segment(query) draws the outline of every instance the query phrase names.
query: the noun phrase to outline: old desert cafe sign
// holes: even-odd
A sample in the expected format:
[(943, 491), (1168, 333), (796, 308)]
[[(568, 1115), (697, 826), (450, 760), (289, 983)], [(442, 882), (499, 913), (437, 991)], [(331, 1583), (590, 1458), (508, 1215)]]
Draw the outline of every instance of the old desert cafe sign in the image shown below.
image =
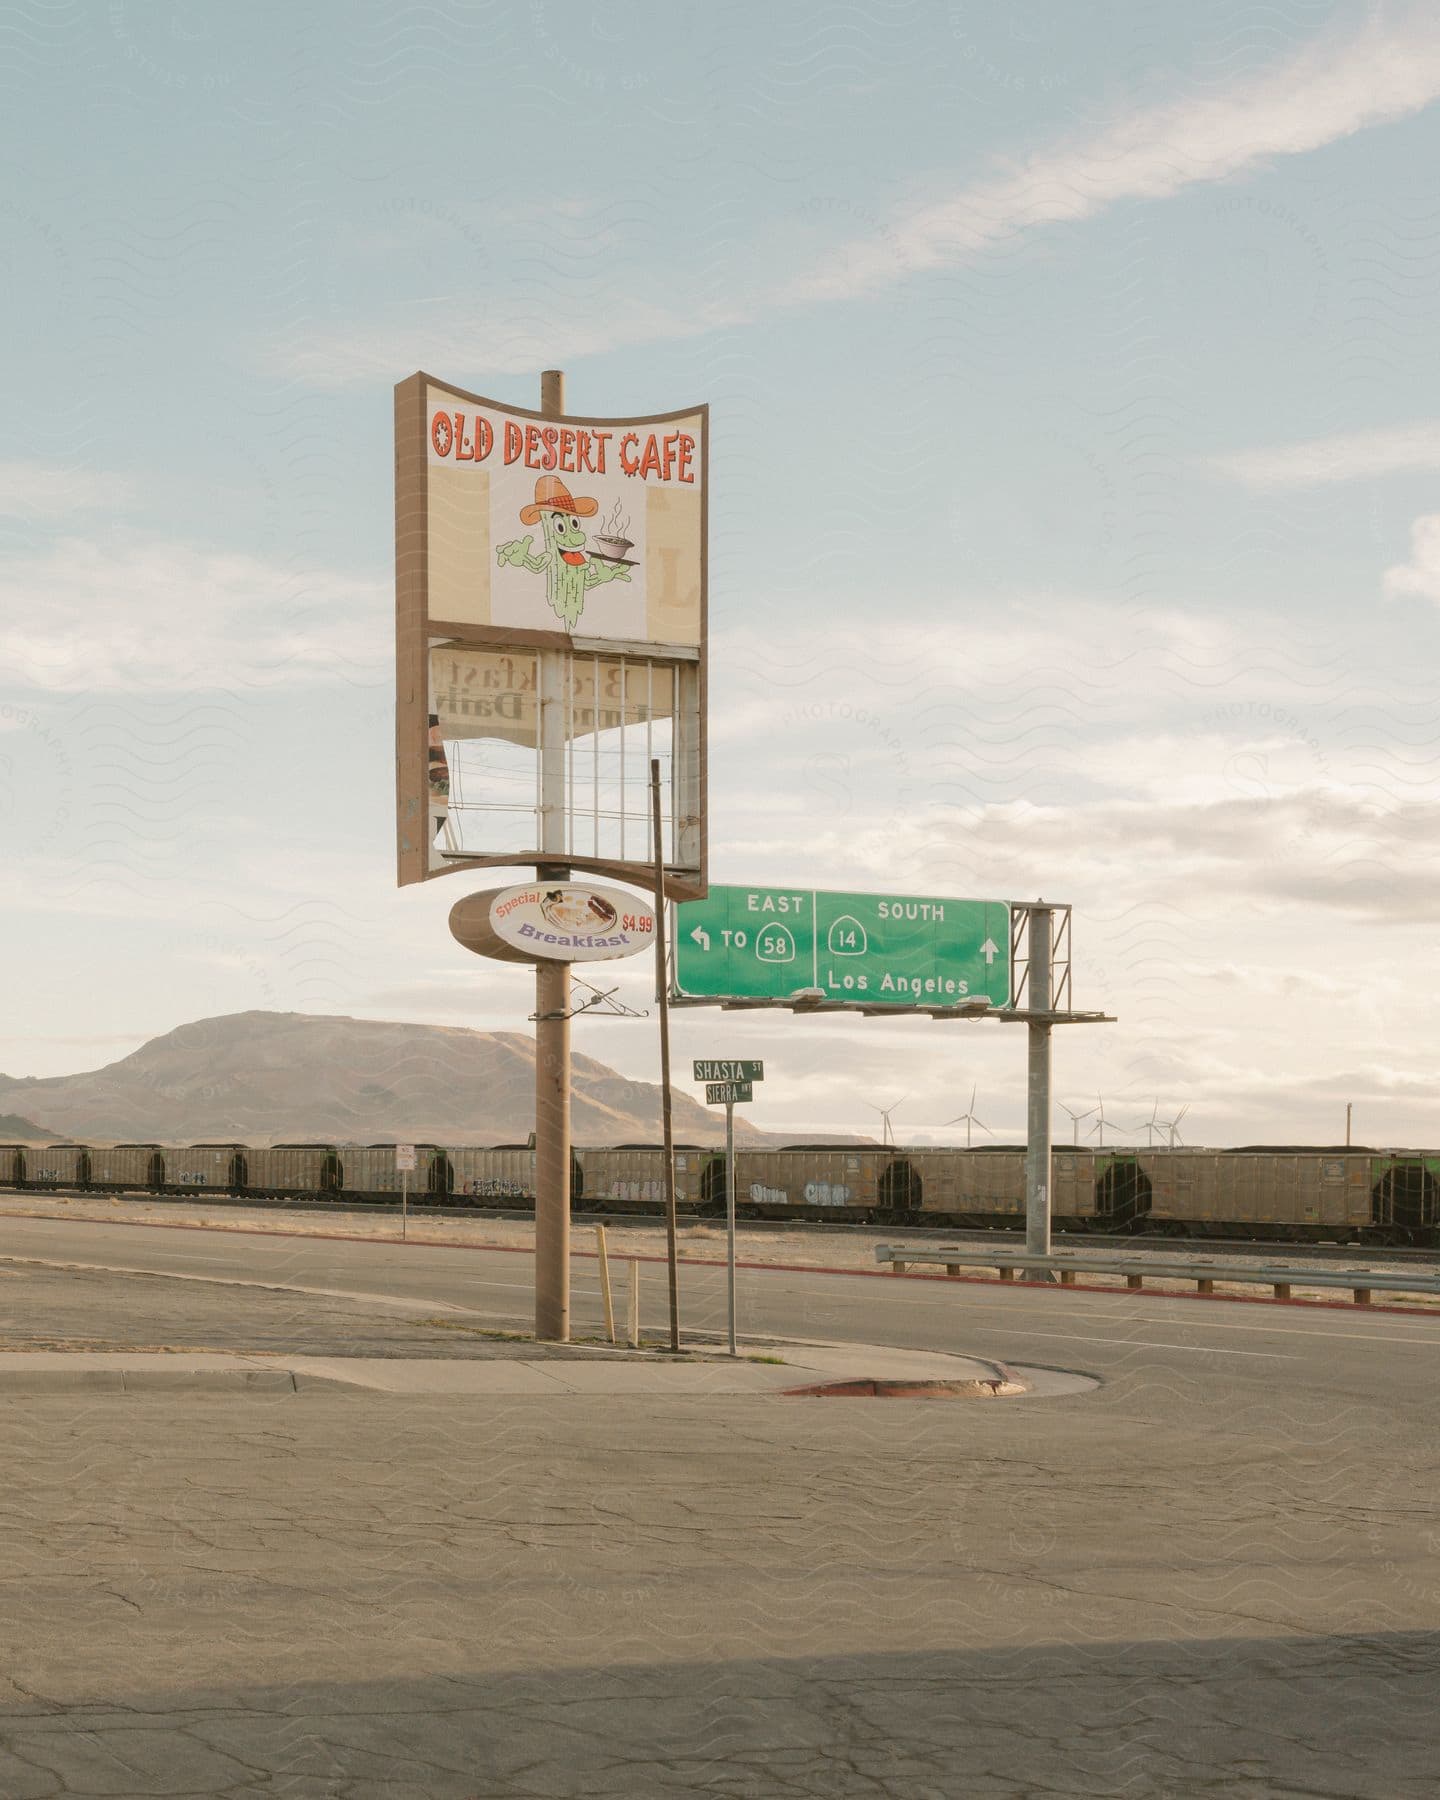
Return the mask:
[(706, 419), (703, 408), (668, 417), (615, 421), (549, 420), (472, 397), (423, 377), (418, 420), (422, 433), (428, 615), (468, 634), (494, 626), (506, 632), (545, 632), (641, 644), (698, 647), (702, 630), (702, 557)]
[(474, 952), (502, 960), (571, 962), (613, 960), (655, 946), (655, 917), (652, 908), (634, 894), (610, 886), (540, 881), (470, 895), (451, 909), (450, 929), (458, 941)]

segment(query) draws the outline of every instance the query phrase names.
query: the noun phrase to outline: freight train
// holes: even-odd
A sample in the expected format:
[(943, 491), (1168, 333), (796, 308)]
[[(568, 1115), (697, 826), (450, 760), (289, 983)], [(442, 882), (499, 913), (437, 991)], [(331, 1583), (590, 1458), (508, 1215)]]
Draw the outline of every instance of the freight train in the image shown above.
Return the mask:
[[(1440, 1246), (1440, 1153), (1303, 1146), (1256, 1146), (1237, 1149), (1056, 1149), (1052, 1160), (1052, 1214), (1060, 1230)], [(842, 1145), (737, 1151), (737, 1208), (742, 1217), (961, 1228), (1014, 1228), (1024, 1219), (1026, 1158), (1022, 1145), (965, 1150)], [(112, 1145), (0, 1146), (0, 1190), (212, 1195), (267, 1200), (394, 1202), (402, 1189), (393, 1145), (298, 1144), (256, 1147), (221, 1142), (177, 1147), (136, 1143)], [(413, 1203), (507, 1211), (533, 1205), (535, 1156), (532, 1146), (457, 1147), (417, 1146), (417, 1170), (407, 1178)], [(572, 1203), (598, 1213), (659, 1213), (663, 1203), (661, 1150), (652, 1144), (576, 1150), (572, 1159)], [(725, 1164), (721, 1151), (684, 1144), (675, 1153), (676, 1205), (691, 1216), (715, 1216), (725, 1209)]]

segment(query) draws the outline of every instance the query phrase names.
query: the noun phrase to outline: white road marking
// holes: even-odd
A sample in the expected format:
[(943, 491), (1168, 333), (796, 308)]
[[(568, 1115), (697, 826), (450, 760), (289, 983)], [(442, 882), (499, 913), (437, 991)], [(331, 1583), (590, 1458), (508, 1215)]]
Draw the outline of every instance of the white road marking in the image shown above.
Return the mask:
[(1017, 1335), (1103, 1345), (1112, 1348), (1161, 1348), (1204, 1356), (1239, 1356), (1269, 1360), (1305, 1360), (1299, 1356), (1276, 1352), (1256, 1352), (1236, 1349), (1228, 1346), (1186, 1345), (1118, 1337), (1096, 1337), (1070, 1333), (1040, 1331), (1022, 1326), (1013, 1327)]
[[(1119, 1323), (1177, 1325), (1198, 1330), (1231, 1331), (1320, 1338), (1345, 1342), (1369, 1342), (1389, 1344), (1411, 1344), (1423, 1346), (1440, 1346), (1440, 1337), (1423, 1337), (1412, 1335), (1399, 1328), (1392, 1334), (1362, 1333), (1345, 1329), (1345, 1321), (1335, 1321), (1337, 1328), (1323, 1329), (1272, 1324), (1262, 1321), (1232, 1324), (1207, 1319), (1191, 1320), (1159, 1319), (1145, 1315), (1117, 1314), (1107, 1315)], [(1396, 1327), (1402, 1327), (1411, 1321), (1396, 1319)], [(1022, 1330), (1028, 1329), (1022, 1325), (1015, 1328)]]

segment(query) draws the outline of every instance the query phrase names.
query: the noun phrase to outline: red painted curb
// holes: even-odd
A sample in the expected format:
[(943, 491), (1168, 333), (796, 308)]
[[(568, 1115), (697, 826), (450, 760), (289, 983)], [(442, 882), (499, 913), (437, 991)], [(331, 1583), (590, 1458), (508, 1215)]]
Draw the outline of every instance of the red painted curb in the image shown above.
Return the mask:
[(997, 1380), (891, 1380), (880, 1378), (861, 1377), (835, 1380), (783, 1390), (782, 1397), (863, 1398), (924, 1400), (944, 1399), (948, 1400), (993, 1397), (1016, 1397), (1028, 1391), (1022, 1384)]
[[(807, 1264), (783, 1264), (737, 1259), (736, 1267), (767, 1273), (803, 1273), (837, 1277), (929, 1282), (1026, 1289), (1057, 1295), (1085, 1293), (1179, 1300), (1330, 1309), (1365, 1315), (1380, 1313), (1440, 1318), (1440, 1309), (1382, 1303), (1360, 1305), (1336, 1299), (1278, 1299), (1272, 1296), (1204, 1294), (1182, 1290), (1138, 1290), (1107, 1288), (1091, 1283), (1060, 1284), (1026, 1280), (1001, 1282), (995, 1277), (979, 1275), (950, 1276), (916, 1271), (898, 1275), (887, 1269), (849, 1269)], [(85, 1218), (5, 1211), (0, 1217), (77, 1224), (106, 1224), (130, 1227), (214, 1232), (223, 1235), (258, 1235), (290, 1239), (351, 1242), (385, 1248), (419, 1249), (450, 1248), (474, 1252), (533, 1255), (533, 1249), (522, 1245), (473, 1244), (457, 1240), (377, 1238), (342, 1232), (284, 1231), (253, 1225), (230, 1225), (158, 1220)], [(614, 1252), (613, 1260), (665, 1264), (665, 1255)], [(684, 1266), (726, 1268), (722, 1258), (680, 1257)], [(599, 1260), (595, 1251), (574, 1250), (571, 1257)]]

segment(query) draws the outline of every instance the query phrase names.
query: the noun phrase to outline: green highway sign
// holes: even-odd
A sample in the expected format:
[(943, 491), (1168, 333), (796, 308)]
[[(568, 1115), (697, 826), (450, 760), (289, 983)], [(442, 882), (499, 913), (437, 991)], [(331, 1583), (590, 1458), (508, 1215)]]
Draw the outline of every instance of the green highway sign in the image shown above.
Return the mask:
[(693, 1061), (693, 1079), (698, 1083), (737, 1081), (753, 1082), (764, 1078), (764, 1066), (761, 1060), (702, 1060)]
[(748, 1081), (730, 1081), (706, 1085), (706, 1102), (710, 1105), (730, 1104), (753, 1101), (753, 1084)]
[(801, 888), (712, 886), (706, 899), (677, 905), (675, 915), (675, 985), (678, 996), (697, 998), (766, 998), (785, 1001), (808, 989), (809, 997), (858, 1005), (945, 1006), (985, 998), (996, 1008), (1010, 1005), (1010, 914), (1007, 902), (879, 894), (831, 893)]

